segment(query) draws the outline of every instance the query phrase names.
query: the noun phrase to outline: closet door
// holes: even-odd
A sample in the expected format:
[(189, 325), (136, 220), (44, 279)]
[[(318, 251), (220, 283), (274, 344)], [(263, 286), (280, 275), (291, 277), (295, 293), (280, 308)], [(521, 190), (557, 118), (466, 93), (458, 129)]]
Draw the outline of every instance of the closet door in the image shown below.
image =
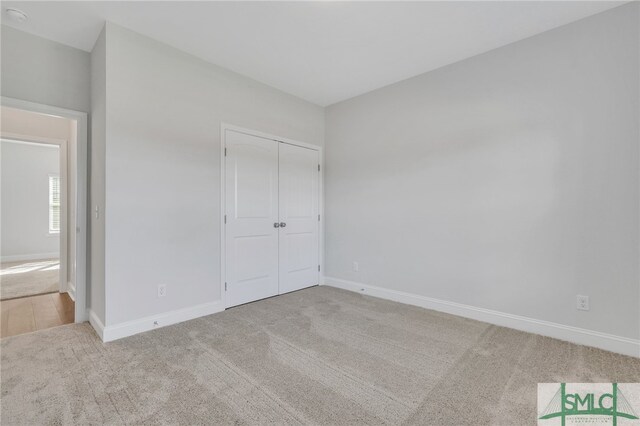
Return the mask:
[(280, 294), (319, 284), (319, 172), (318, 168), (319, 160), (317, 151), (283, 143), (279, 143), (279, 209), (280, 217), (279, 240), (279, 263), (280, 267), (279, 280), (279, 290)]
[(226, 243), (226, 259), (227, 307), (233, 306), (268, 297), (278, 295), (278, 229), (274, 225), (279, 222), (278, 211), (278, 143), (274, 141), (227, 130), (226, 135), (225, 197), (226, 215), (225, 235)]

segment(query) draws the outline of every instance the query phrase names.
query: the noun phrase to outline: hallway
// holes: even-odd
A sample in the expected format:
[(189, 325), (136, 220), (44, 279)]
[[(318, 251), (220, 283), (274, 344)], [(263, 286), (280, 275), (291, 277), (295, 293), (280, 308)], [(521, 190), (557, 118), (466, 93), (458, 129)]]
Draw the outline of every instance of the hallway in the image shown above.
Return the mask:
[(3, 338), (72, 323), (74, 322), (74, 309), (75, 305), (72, 299), (65, 293), (52, 293), (0, 301), (0, 313), (1, 317), (0, 326), (0, 338)]

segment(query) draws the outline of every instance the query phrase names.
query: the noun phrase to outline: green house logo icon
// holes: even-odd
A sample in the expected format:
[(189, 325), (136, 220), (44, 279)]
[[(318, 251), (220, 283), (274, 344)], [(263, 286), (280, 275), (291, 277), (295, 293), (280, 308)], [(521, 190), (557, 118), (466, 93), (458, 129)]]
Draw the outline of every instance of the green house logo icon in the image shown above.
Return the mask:
[(567, 393), (566, 388), (566, 383), (561, 383), (559, 388), (544, 410), (540, 415), (539, 419), (543, 420), (555, 418), (561, 418), (561, 426), (565, 426), (566, 418), (572, 416), (606, 416), (611, 417), (612, 425), (616, 426), (618, 418), (635, 419), (639, 419), (628, 400), (620, 390), (617, 383), (612, 383), (611, 393), (600, 393), (602, 394), (581, 392), (571, 393)]

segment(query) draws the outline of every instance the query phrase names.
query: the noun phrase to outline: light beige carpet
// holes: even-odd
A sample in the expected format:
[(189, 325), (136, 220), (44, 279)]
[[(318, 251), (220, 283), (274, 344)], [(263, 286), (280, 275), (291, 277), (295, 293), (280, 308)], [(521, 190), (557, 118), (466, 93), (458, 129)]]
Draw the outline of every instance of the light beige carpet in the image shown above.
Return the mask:
[(1, 420), (3, 425), (80, 424), (177, 424), (192, 425), (237, 424), (323, 424), (520, 425), (535, 424), (537, 382), (640, 382), (640, 360), (444, 314), (326, 287), (317, 287), (231, 309), (217, 314), (105, 344), (101, 343), (88, 324), (66, 326), (1, 340)]
[(2, 300), (54, 292), (59, 290), (59, 259), (47, 259), (45, 260), (38, 260), (2, 263), (0, 266), (0, 299)]

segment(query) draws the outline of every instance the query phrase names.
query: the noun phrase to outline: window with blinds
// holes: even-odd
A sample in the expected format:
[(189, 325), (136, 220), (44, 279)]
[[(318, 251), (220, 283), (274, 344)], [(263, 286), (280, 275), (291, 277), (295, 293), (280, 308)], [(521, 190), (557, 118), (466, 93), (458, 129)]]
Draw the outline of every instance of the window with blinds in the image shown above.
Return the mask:
[(49, 233), (60, 233), (60, 213), (61, 209), (60, 202), (61, 195), (60, 180), (60, 176), (49, 176)]

